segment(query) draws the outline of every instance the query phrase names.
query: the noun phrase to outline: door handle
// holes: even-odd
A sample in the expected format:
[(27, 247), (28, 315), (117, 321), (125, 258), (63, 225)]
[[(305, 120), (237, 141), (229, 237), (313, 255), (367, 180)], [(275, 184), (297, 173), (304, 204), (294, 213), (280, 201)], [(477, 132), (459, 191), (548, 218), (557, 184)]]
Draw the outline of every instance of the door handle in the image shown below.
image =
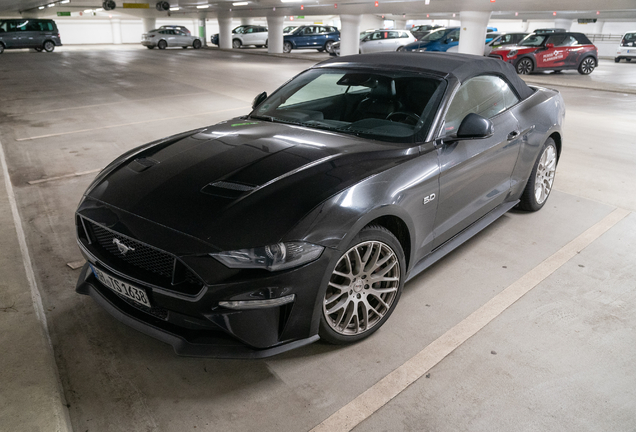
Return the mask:
[(520, 132), (518, 131), (513, 131), (508, 134), (507, 139), (509, 141), (513, 140), (519, 136), (520, 134)]

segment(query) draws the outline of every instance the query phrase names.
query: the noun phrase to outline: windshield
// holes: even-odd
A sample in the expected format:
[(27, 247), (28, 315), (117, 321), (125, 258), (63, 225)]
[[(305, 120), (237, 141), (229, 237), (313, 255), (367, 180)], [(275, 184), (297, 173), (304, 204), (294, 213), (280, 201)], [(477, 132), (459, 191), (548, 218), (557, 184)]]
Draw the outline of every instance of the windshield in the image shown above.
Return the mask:
[(542, 45), (547, 36), (545, 35), (531, 34), (527, 36), (519, 43), (519, 45), (524, 46), (537, 47)]
[(425, 75), (407, 72), (379, 71), (368, 72), (363, 70), (318, 68), (309, 70), (301, 74), (275, 92), (250, 114), (252, 118), (299, 125), (311, 128), (322, 129), (391, 142), (416, 142), (424, 139), (428, 132), (446, 86), (445, 81)]
[(621, 43), (622, 46), (636, 46), (636, 33), (627, 33), (623, 38), (623, 39)]
[(440, 28), (442, 29), (437, 29), (426, 35), (421, 38), (420, 41), (422, 41), (426, 42), (430, 41), (430, 42), (439, 40), (444, 36), (446, 32), (446, 28)]

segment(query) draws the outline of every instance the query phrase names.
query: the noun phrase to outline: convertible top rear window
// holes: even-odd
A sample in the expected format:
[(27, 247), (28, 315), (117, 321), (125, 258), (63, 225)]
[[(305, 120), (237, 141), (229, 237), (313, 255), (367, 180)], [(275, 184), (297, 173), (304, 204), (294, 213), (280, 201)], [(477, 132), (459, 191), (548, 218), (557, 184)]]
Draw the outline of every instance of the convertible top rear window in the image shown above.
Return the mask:
[(414, 142), (423, 140), (430, 128), (446, 86), (446, 81), (428, 75), (399, 71), (372, 71), (320, 68), (307, 71), (296, 77), (273, 94), (249, 116), (277, 122), (296, 124), (312, 128), (329, 130), (390, 142)]

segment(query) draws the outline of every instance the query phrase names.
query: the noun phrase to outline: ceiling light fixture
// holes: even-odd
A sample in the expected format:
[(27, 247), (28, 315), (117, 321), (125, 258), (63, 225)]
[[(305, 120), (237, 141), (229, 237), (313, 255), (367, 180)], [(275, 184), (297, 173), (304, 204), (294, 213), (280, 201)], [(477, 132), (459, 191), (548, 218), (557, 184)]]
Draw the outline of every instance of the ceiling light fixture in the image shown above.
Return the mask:
[(168, 10), (172, 11), (176, 11), (180, 10), (180, 7), (176, 6), (178, 7), (172, 7)]
[(206, 9), (210, 7), (210, 5), (208, 4), (204, 5), (200, 5), (196, 6), (198, 10), (199, 9)]
[(249, 4), (249, 2), (232, 2), (233, 6), (245, 6)]
[(70, 3), (71, 0), (64, 0), (60, 1), (60, 4), (66, 4)]
[(45, 6), (49, 7), (48, 8), (55, 6), (55, 3), (51, 3)]
[(425, 5), (429, 5), (430, 4), (430, 0), (425, 0)]
[(301, 0), (281, 0), (282, 3), (293, 3), (303, 1)]
[(45, 9), (45, 6), (39, 6), (38, 9), (40, 10)]

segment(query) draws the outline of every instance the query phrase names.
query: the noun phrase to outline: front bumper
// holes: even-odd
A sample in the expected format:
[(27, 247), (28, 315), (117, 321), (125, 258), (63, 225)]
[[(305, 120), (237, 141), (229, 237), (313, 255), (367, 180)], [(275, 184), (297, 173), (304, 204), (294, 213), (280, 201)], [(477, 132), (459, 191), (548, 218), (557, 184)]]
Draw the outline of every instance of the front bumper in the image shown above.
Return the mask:
[[(318, 334), (303, 339), (292, 341), (264, 349), (257, 349), (248, 346), (220, 331), (210, 328), (193, 328), (183, 327), (168, 321), (157, 318), (141, 311), (124, 301), (115, 293), (102, 285), (94, 275), (87, 262), (82, 269), (76, 288), (76, 292), (90, 296), (103, 308), (117, 320), (147, 335), (155, 338), (172, 346), (176, 354), (183, 356), (199, 357), (255, 359), (268, 357), (312, 343), (319, 339)], [(192, 324), (188, 317), (180, 314), (173, 313), (172, 321), (180, 321), (184, 323)]]
[[(81, 251), (88, 262), (83, 268), (76, 287), (76, 292), (90, 296), (118, 320), (148, 335), (170, 344), (178, 355), (226, 358), (259, 358), (274, 355), (316, 341), (319, 321), (321, 287), (326, 286), (327, 270), (336, 256), (335, 251), (327, 248), (317, 260), (297, 268), (278, 272), (254, 271), (250, 270), (237, 272), (217, 283), (204, 283), (198, 292), (179, 292), (158, 284), (126, 263), (113, 261), (103, 250), (85, 242), (85, 238), (79, 238), (78, 242)], [(137, 304), (106, 287), (94, 275), (90, 265), (124, 282), (142, 289), (147, 293), (152, 308)], [(276, 299), (290, 295), (294, 296), (294, 302), (276, 306), (238, 310), (220, 306), (220, 301), (243, 301)], [(197, 267), (201, 272), (207, 269), (214, 274), (219, 274), (221, 264), (209, 256), (205, 261), (207, 265)]]

